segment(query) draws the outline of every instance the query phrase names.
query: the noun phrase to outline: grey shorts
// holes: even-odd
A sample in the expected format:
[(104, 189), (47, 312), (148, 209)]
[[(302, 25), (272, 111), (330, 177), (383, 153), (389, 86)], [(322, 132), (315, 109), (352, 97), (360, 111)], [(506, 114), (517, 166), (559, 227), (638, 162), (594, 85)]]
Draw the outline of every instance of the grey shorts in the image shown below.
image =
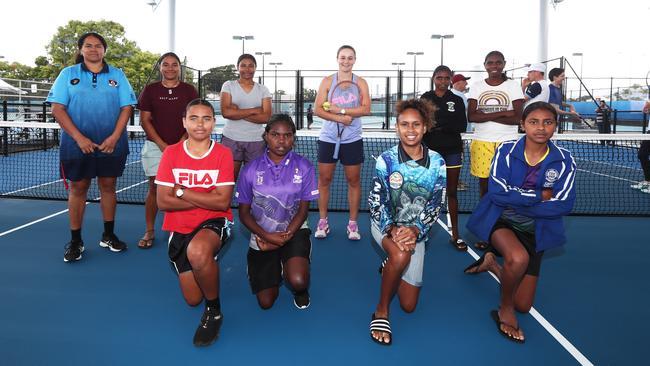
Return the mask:
[(162, 156), (162, 152), (156, 143), (155, 143), (146, 139), (141, 152), (141, 160), (144, 172), (147, 177), (156, 177), (160, 161)]
[(254, 142), (236, 141), (231, 139), (225, 136), (222, 136), (221, 144), (226, 147), (230, 149), (232, 153), (234, 161), (239, 161), (247, 163), (255, 159), (263, 154), (265, 150), (266, 146), (264, 141), (252, 141)]
[[(402, 280), (416, 287), (421, 287), (423, 283), (423, 269), (426, 239), (417, 243), (414, 252), (411, 257), (411, 261), (405, 270), (402, 276)], [(386, 234), (381, 232), (375, 224), (371, 223), (371, 233), (376, 244), (384, 251), (381, 243)]]

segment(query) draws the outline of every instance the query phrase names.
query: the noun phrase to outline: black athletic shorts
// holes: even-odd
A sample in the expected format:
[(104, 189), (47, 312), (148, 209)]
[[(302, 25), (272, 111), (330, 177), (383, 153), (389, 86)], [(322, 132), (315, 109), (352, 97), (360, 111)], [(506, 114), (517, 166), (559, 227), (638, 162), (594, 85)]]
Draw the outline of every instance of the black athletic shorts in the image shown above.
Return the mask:
[[(538, 277), (540, 271), (542, 258), (544, 253), (543, 251), (539, 252), (536, 251), (536, 245), (535, 234), (520, 231), (516, 229), (508, 222), (500, 218), (499, 218), (493, 227), (490, 236), (498, 229), (504, 228), (512, 231), (521, 243), (529, 255), (529, 259), (528, 266), (525, 274)], [(501, 256), (495, 248), (491, 246), (491, 249), (496, 255)]]
[(334, 159), (333, 156), (335, 148), (335, 143), (331, 143), (319, 140), (318, 143), (318, 163), (335, 163), (340, 160), (342, 165), (347, 166), (358, 165), (364, 162), (363, 140), (361, 139), (350, 143), (341, 144), (339, 150), (338, 159)]
[(283, 269), (283, 264), (289, 259), (293, 257), (302, 257), (310, 261), (311, 253), (311, 240), (310, 242), (311, 229), (304, 228), (297, 231), (289, 242), (278, 249), (270, 251), (262, 251), (249, 248), (247, 256), (247, 271), (250, 284), (253, 294), (265, 289), (274, 287), (278, 287), (282, 280)]
[[(183, 234), (176, 232), (171, 232), (168, 244), (168, 254), (171, 266), (177, 274), (193, 270), (187, 256), (187, 247), (195, 235), (202, 229), (208, 229), (213, 231), (220, 237), (221, 243), (221, 249), (230, 236), (230, 229), (232, 222), (224, 218), (209, 219), (200, 224), (195, 230), (188, 234)], [(216, 261), (219, 251), (214, 253), (214, 258)]]

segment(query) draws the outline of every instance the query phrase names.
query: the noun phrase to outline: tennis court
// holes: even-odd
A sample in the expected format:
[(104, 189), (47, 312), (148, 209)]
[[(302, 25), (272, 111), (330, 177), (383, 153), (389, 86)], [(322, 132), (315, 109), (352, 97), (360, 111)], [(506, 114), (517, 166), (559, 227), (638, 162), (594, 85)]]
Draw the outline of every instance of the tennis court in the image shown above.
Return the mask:
[[(268, 311), (260, 310), (247, 282), (245, 254), (249, 235), (238, 223), (232, 240), (221, 254), (221, 299), (225, 319), (219, 341), (211, 347), (197, 350), (190, 341), (203, 309), (186, 307), (166, 258), (166, 235), (158, 229), (154, 247), (147, 251), (137, 249), (135, 244), (144, 230), (143, 205), (119, 204), (115, 232), (131, 246), (125, 253), (112, 253), (97, 246), (103, 228), (98, 203), (89, 203), (84, 223), (84, 260), (70, 265), (62, 262), (63, 248), (69, 236), (66, 207), (64, 187), (58, 176), (55, 148), (0, 156), (3, 173), (1, 193), (34, 191), (50, 200), (0, 198), (0, 244), (7, 259), (0, 270), (0, 321), (3, 325), (0, 347), (4, 365), (58, 364), (83, 365), (210, 363), (231, 364), (435, 364), (621, 365), (644, 364), (645, 331), (650, 325), (645, 305), (649, 299), (644, 273), (650, 262), (647, 217), (650, 206), (650, 195), (628, 189), (630, 183), (642, 177), (632, 143), (624, 143), (620, 137), (607, 137), (619, 141), (601, 144), (600, 140), (571, 142), (579, 166), (577, 206), (600, 213), (621, 209), (630, 216), (571, 216), (566, 219), (568, 242), (564, 248), (546, 252), (533, 313), (518, 316), (527, 341), (523, 346), (502, 338), (488, 313), (498, 305), (498, 284), (490, 275), (468, 276), (462, 272), (476, 254), (457, 252), (448, 242), (444, 219), (434, 229), (425, 260), (424, 285), (417, 311), (405, 315), (394, 300), (390, 312), (394, 338), (392, 347), (380, 347), (369, 339), (368, 324), (378, 298), (380, 258), (370, 241), (367, 213), (360, 216), (362, 242), (350, 242), (343, 236), (347, 213), (331, 214), (332, 237), (313, 242), (311, 304), (307, 310), (297, 310), (288, 291), (282, 288), (276, 305)], [(130, 157), (127, 176), (118, 185), (120, 200), (127, 202), (145, 196), (136, 147)], [(372, 174), (370, 154), (377, 155), (393, 138), (384, 136), (380, 144), (369, 138), (364, 176)], [(464, 210), (470, 210), (477, 183), (464, 172), (462, 179), (471, 186), (458, 197)], [(41, 178), (6, 187), (14, 168)], [(296, 150), (308, 156), (309, 141), (307, 136)], [(49, 169), (36, 165), (51, 159), (44, 154), (55, 154)], [(589, 155), (578, 157), (579, 146), (590, 146)], [(345, 204), (342, 191), (333, 200), (334, 206)], [(461, 234), (467, 237), (464, 225), (468, 215), (461, 215)], [(312, 212), (309, 219), (313, 226), (318, 214)], [(29, 163), (17, 158), (30, 154)]]

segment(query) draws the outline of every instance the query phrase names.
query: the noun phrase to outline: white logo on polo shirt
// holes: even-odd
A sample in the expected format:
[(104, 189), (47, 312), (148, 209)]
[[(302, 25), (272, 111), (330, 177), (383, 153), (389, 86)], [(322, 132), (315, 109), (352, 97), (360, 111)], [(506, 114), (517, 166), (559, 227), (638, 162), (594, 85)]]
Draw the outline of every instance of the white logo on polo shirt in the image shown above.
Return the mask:
[(202, 170), (180, 169), (174, 169), (172, 170), (174, 177), (176, 183), (189, 188), (196, 187), (208, 188), (213, 187), (216, 185), (219, 173), (219, 170)]

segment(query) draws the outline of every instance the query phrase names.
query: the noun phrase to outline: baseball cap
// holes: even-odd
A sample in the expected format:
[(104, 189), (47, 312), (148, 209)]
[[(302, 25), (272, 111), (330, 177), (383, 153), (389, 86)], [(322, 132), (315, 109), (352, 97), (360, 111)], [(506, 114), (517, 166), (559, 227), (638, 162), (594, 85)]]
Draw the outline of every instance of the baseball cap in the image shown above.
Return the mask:
[(472, 78), (470, 77), (466, 77), (462, 74), (456, 74), (452, 77), (451, 82), (453, 84), (459, 81), (468, 80)]
[(544, 73), (546, 72), (546, 65), (542, 63), (533, 63), (535, 64), (531, 64), (528, 69), (528, 72), (533, 71), (538, 71)]

